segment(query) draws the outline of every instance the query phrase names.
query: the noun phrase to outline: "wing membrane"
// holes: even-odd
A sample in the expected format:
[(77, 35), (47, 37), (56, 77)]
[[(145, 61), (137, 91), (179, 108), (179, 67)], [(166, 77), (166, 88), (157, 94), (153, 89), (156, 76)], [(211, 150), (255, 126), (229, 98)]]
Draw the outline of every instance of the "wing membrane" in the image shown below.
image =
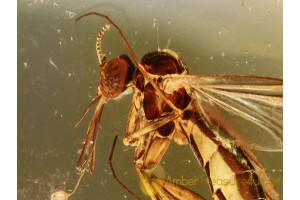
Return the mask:
[(240, 145), (248, 148), (266, 151), (282, 151), (282, 96), (282, 80), (273, 78), (249, 76), (229, 75), (203, 76), (187, 75), (169, 75), (164, 78), (163, 87), (164, 91), (169, 92), (178, 87), (184, 87), (190, 92), (194, 99), (194, 103), (203, 119), (207, 125), (216, 135), (234, 142)]

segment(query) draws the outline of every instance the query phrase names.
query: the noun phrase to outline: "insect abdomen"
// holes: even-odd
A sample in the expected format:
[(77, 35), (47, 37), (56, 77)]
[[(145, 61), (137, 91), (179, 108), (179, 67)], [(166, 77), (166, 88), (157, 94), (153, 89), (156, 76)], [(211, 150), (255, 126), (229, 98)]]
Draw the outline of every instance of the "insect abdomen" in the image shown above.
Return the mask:
[(255, 171), (239, 147), (235, 146), (231, 146), (230, 149), (216, 139), (216, 137), (211, 130), (207, 128), (198, 113), (189, 110), (184, 112), (183, 119), (180, 123), (181, 128), (188, 136), (192, 147), (200, 163), (205, 170), (207, 174), (214, 199), (266, 199), (265, 195), (257, 175)]

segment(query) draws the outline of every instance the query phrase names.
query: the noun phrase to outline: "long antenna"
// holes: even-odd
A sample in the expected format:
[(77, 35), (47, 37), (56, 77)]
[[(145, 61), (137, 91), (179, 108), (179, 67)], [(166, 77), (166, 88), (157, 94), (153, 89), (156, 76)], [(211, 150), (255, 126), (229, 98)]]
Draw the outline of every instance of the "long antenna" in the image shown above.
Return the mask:
[(134, 60), (139, 66), (140, 64), (133, 51), (123, 34), (120, 28), (106, 15), (100, 13), (94, 12), (90, 12), (85, 14), (84, 14), (75, 19), (76, 23), (77, 22), (83, 18), (90, 15), (94, 15), (104, 18), (109, 21), (116, 30), (120, 35), (122, 39), (130, 53)]
[(133, 58), (138, 67), (138, 68), (140, 71), (144, 76), (151, 84), (156, 90), (158, 93), (166, 102), (172, 109), (178, 113), (182, 114), (182, 111), (175, 106), (163, 93), (161, 90), (153, 80), (149, 74), (145, 69), (143, 65), (140, 64), (133, 51), (123, 34), (120, 28), (106, 15), (100, 13), (94, 12), (90, 12), (85, 14), (84, 14), (76, 18), (75, 21), (77, 22), (83, 18), (87, 16), (94, 15), (104, 18), (110, 22), (113, 27), (114, 27), (121, 37), (121, 38), (125, 44), (129, 52)]

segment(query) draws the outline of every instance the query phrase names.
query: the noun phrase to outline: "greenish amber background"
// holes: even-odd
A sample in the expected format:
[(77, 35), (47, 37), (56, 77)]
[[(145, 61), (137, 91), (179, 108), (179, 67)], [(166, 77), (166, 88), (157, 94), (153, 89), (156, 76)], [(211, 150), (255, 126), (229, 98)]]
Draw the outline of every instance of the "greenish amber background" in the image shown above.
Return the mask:
[[(137, 1), (125, 0), (113, 1), (71, 0), (67, 1), (39, 0), (18, 0), (18, 147), (18, 199), (49, 199), (53, 188), (60, 184), (71, 190), (78, 178), (75, 167), (91, 116), (91, 112), (77, 128), (73, 126), (97, 91), (99, 67), (95, 49), (96, 32), (107, 22), (97, 17), (89, 17), (76, 24), (73, 17), (91, 10), (107, 14), (119, 25), (138, 58), (151, 51), (167, 47), (178, 52), (188, 67), (191, 74), (237, 74), (282, 77), (283, 60), (282, 55), (282, 2), (276, 0), (258, 1), (193, 0), (183, 1)], [(120, 99), (111, 101), (106, 105), (103, 113), (97, 147), (96, 169), (94, 174), (85, 176), (77, 192), (71, 199), (133, 199), (113, 179), (109, 168), (108, 159), (114, 136), (119, 135), (113, 163), (118, 177), (132, 190), (143, 199), (147, 197), (140, 191), (139, 180), (135, 171), (133, 161), (134, 149), (123, 145), (122, 138), (124, 134), (132, 96), (128, 95)], [(194, 184), (188, 184), (188, 187), (209, 199), (211, 195), (207, 186), (205, 176), (189, 147), (180, 147), (173, 143), (161, 163), (158, 174), (191, 180), (203, 180)], [(263, 163), (278, 189), (282, 194), (282, 153), (255, 152)], [(116, 32), (112, 29), (104, 35), (103, 48), (109, 59), (128, 52)]]

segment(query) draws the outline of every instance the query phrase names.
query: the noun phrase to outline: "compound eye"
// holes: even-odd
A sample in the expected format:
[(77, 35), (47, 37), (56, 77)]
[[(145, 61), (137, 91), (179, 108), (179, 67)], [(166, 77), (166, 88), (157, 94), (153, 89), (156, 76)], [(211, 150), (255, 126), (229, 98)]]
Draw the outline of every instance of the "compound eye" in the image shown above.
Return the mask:
[(133, 65), (128, 56), (123, 55), (111, 60), (104, 65), (101, 69), (99, 80), (100, 89), (103, 95), (108, 98), (115, 98), (119, 96), (127, 87), (127, 85), (132, 79), (133, 71)]

